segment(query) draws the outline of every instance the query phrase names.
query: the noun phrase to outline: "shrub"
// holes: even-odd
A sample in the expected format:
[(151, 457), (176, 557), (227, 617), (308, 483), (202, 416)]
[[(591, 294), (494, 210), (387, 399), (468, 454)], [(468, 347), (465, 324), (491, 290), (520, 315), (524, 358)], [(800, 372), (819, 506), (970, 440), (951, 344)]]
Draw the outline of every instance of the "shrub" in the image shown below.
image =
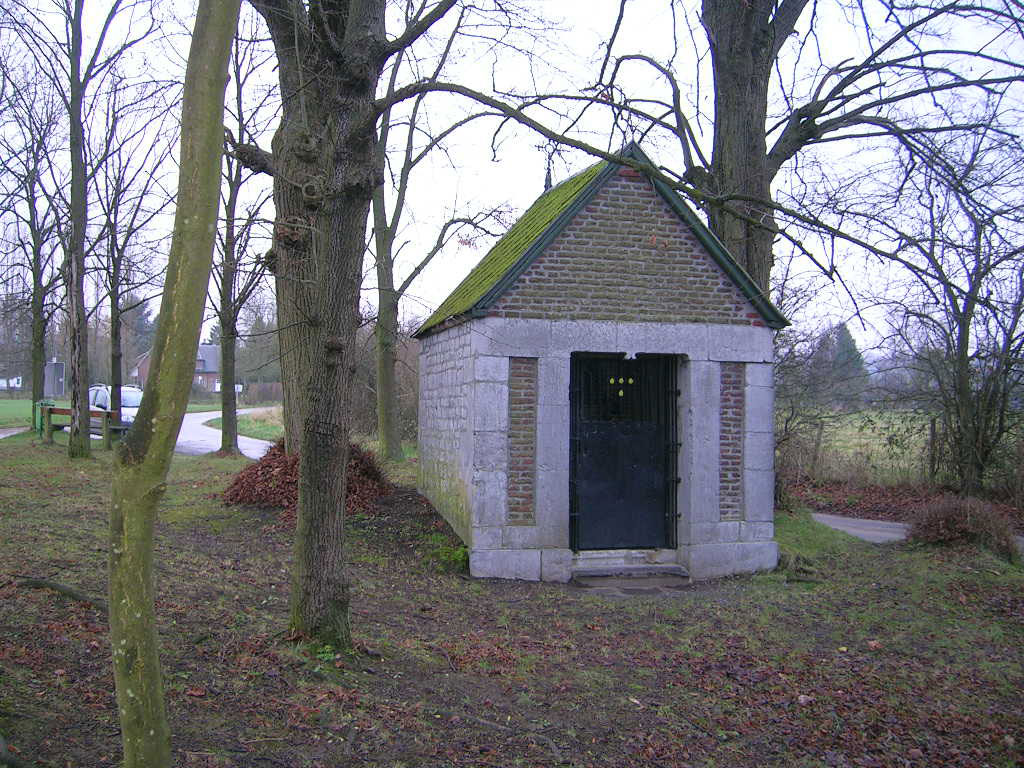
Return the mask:
[(467, 572), (469, 567), (469, 555), (468, 550), (462, 542), (451, 543), (450, 537), (442, 533), (434, 533), (427, 537), (426, 544), (430, 550), (428, 554), (435, 560), (442, 571), (455, 572)]
[(965, 542), (984, 546), (1007, 560), (1014, 560), (1018, 556), (1013, 528), (1009, 519), (988, 503), (977, 499), (946, 495), (920, 508), (911, 526), (910, 538), (919, 542), (933, 544), (947, 544)]

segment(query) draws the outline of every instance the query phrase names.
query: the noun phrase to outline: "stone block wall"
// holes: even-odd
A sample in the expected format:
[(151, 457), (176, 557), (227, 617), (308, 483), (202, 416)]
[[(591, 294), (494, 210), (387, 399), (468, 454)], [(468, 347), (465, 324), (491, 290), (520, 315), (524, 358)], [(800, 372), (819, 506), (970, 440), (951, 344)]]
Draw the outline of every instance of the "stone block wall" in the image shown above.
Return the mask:
[[(600, 554), (602, 565), (619, 556), (625, 563), (680, 564), (697, 579), (774, 567), (777, 551), (773, 536), (771, 490), (773, 459), (771, 403), (772, 336), (769, 328), (719, 325), (530, 320), (487, 317), (464, 324), (471, 327), (472, 387), (471, 476), (470, 567), (475, 576), (561, 581), (569, 578), (573, 568), (592, 565), (594, 553), (573, 553), (569, 548), (570, 405), (569, 374), (572, 352), (624, 352), (671, 354), (678, 356), (680, 455), (679, 513), (678, 549)], [(723, 449), (731, 463), (723, 476)]]
[(471, 330), (467, 323), (422, 339), (420, 352), (418, 429), (419, 455), (419, 488), (465, 541), (470, 541), (471, 522), (472, 430), (473, 361), (470, 354)]

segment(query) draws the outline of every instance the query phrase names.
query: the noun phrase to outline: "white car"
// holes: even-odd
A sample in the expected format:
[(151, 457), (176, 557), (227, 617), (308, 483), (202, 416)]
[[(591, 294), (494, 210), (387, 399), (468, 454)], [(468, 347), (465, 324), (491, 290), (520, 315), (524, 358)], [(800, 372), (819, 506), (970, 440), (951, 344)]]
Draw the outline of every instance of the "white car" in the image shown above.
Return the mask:
[[(143, 392), (140, 388), (132, 386), (121, 386), (121, 422), (128, 425), (133, 422), (141, 402)], [(89, 388), (89, 404), (91, 409), (104, 410), (110, 410), (111, 388), (105, 385), (99, 384)]]

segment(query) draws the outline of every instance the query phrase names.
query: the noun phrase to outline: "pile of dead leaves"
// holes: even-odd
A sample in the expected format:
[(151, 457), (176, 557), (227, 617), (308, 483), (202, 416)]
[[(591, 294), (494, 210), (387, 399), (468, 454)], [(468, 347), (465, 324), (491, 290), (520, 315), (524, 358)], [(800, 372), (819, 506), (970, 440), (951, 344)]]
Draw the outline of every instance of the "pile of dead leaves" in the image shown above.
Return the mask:
[[(262, 459), (242, 469), (221, 496), (226, 504), (241, 504), (282, 509), (282, 520), (294, 521), (298, 498), (299, 456), (285, 454), (283, 439), (269, 449)], [(350, 444), (347, 471), (346, 514), (369, 513), (379, 498), (389, 492), (390, 488), (372, 453), (355, 444)]]

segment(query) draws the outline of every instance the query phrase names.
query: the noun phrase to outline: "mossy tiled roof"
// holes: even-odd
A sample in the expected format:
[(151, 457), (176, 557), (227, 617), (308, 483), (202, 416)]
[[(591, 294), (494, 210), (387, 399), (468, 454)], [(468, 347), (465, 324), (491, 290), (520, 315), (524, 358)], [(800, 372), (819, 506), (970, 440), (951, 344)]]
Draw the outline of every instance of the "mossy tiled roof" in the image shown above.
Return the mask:
[(467, 312), (495, 286), (559, 216), (572, 206), (580, 194), (608, 164), (602, 161), (569, 178), (548, 190), (520, 217), (418, 330), (417, 335), (447, 319)]
[[(414, 335), (418, 337), (449, 319), (466, 315), (489, 306), (517, 279), (533, 260), (591, 199), (620, 166), (602, 160), (545, 192), (490, 250), (431, 316), (419, 328)], [(724, 246), (673, 189), (658, 179), (652, 178), (655, 189), (696, 236), (714, 260), (764, 318), (769, 327), (780, 328), (790, 325), (788, 321), (726, 250)], [(654, 168), (650, 160), (634, 142), (623, 148), (620, 155)]]

